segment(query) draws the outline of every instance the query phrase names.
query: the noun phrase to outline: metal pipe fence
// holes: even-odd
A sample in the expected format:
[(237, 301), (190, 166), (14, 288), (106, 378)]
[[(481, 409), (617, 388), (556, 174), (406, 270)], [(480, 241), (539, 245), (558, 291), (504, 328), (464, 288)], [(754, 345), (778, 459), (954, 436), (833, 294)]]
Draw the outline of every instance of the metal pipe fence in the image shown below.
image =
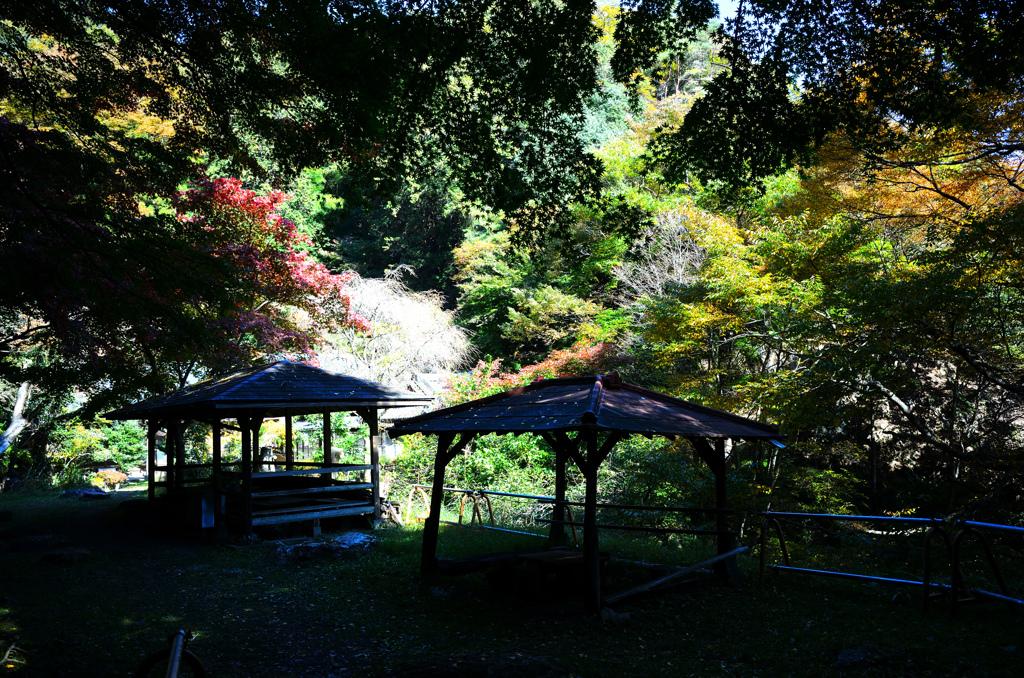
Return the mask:
[[(932, 518), (830, 514), (815, 514), (765, 511), (759, 514), (764, 518), (760, 534), (760, 577), (764, 579), (767, 563), (767, 540), (770, 528), (775, 528), (784, 564), (771, 566), (777, 571), (901, 585), (922, 587), (922, 611), (927, 612), (931, 599), (949, 596), (951, 612), (955, 614), (958, 605), (995, 599), (1013, 606), (1024, 606), (1024, 600), (1011, 596), (988, 540), (979, 528), (1024, 532), (1021, 527), (971, 521), (950, 522)], [(899, 523), (927, 527), (923, 543), (923, 571), (921, 581), (833, 570), (824, 570), (796, 567), (792, 565), (780, 518), (791, 524), (801, 525), (795, 520), (808, 519), (842, 522), (861, 522), (883, 524)], [(979, 542), (986, 560), (1000, 589), (999, 594), (975, 588), (969, 589), (965, 585), (961, 564), (964, 540), (971, 536)], [(952, 573), (950, 585), (932, 581), (933, 574), (931, 545), (936, 537), (944, 541)], [(949, 526), (960, 528), (954, 536), (950, 536)]]
[[(495, 497), (531, 500), (539, 504), (563, 505), (568, 513), (568, 520), (559, 521), (537, 517), (533, 518), (534, 523), (567, 525), (571, 528), (574, 542), (579, 543), (579, 536), (576, 528), (584, 524), (573, 519), (572, 507), (583, 507), (584, 503), (579, 501), (561, 500), (549, 496), (445, 486), (444, 491), (463, 494), (460, 504), (458, 521), (440, 521), (446, 524), (462, 525), (467, 499), (473, 502), (469, 523), (500, 531), (536, 536), (544, 536), (529, 532), (499, 528), (494, 525), (494, 512), (488, 497)], [(742, 512), (735, 509), (726, 509), (691, 507), (668, 507), (606, 503), (599, 503), (595, 506), (599, 509), (634, 511), (651, 511), (694, 514), (736, 514)], [(739, 532), (702, 529), (692, 529), (626, 525), (604, 523), (596, 525), (600, 529), (617, 531), (714, 536), (725, 534), (735, 536)], [(413, 499), (418, 491), (425, 509), (429, 514), (429, 499), (426, 492), (433, 486), (424, 484), (412, 484), (406, 503), (406, 520), (411, 520)], [(490, 526), (485, 526), (479, 503), (485, 500), (490, 520)], [(422, 519), (425, 515), (416, 518)]]

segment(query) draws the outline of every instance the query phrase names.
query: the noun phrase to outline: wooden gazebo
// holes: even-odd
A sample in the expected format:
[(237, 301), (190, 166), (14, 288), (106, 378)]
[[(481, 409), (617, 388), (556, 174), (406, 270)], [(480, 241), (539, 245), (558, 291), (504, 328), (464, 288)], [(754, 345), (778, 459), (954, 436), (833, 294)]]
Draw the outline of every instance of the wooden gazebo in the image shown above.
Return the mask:
[[(353, 515), (371, 515), (380, 519), (379, 434), (378, 409), (429, 404), (431, 399), (420, 394), (392, 389), (381, 384), (284, 360), (216, 377), (106, 414), (107, 419), (144, 419), (148, 425), (148, 497), (153, 501), (158, 487), (164, 487), (170, 495), (204, 494), (212, 507), (214, 525), (250, 536), (256, 526), (311, 521)], [(355, 411), (369, 425), (369, 464), (337, 464), (332, 458), (331, 412)], [(324, 462), (303, 462), (294, 460), (292, 416), (322, 414)], [(263, 471), (258, 457), (260, 430), (265, 419), (283, 417), (285, 422), (284, 470)], [(185, 464), (184, 431), (190, 421), (206, 422), (212, 429), (212, 459), (210, 464)], [(221, 434), (225, 429), (241, 433), (241, 460), (235, 464), (222, 461)], [(166, 465), (157, 467), (157, 432), (165, 429)], [(334, 476), (370, 471), (369, 481), (335, 478)], [(184, 471), (201, 467), (211, 469), (204, 477), (188, 479)], [(157, 481), (156, 471), (164, 471), (165, 480)]]
[(434, 573), (439, 568), (436, 553), (446, 465), (478, 434), (535, 434), (541, 436), (556, 452), (555, 501), (552, 518), (552, 536), (557, 536), (563, 522), (567, 483), (566, 464), (571, 459), (585, 476), (584, 561), (588, 581), (587, 612), (598, 612), (602, 606), (597, 518), (597, 470), (617, 442), (631, 435), (662, 436), (670, 439), (687, 438), (716, 478), (717, 542), (720, 556), (734, 550), (727, 514), (725, 439), (761, 439), (778, 441), (783, 437), (776, 427), (691, 403), (624, 382), (615, 374), (608, 375), (540, 380), (527, 386), (396, 422), (388, 434), (393, 438), (415, 432), (438, 435), (438, 445), (434, 468), (430, 511), (424, 527), (421, 567), (424, 573)]

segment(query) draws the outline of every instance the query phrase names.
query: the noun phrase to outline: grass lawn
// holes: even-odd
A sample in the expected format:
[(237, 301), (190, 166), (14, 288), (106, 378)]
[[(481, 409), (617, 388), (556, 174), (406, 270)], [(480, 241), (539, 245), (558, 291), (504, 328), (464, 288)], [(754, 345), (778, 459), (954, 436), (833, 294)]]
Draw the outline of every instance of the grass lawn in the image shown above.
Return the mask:
[[(15, 676), (129, 676), (146, 654), (164, 645), (167, 634), (180, 626), (195, 631), (190, 647), (214, 676), (301, 676), (474, 675), (473, 662), (491, 662), (498, 675), (546, 676), (1020, 676), (1024, 671), (1024, 629), (1020, 615), (994, 604), (964, 608), (952, 619), (942, 603), (924, 617), (917, 591), (861, 583), (788, 575), (757, 582), (757, 559), (740, 558), (745, 582), (737, 587), (702, 585), (624, 601), (606, 621), (584, 616), (579, 597), (548, 582), (510, 575), (494, 587), (483, 574), (424, 581), (418, 573), (420, 530), (391, 528), (375, 531), (379, 544), (365, 555), (303, 564), (277, 565), (268, 558), (269, 544), (237, 549), (158, 531), (151, 523), (117, 507), (124, 500), (145, 495), (122, 491), (115, 498), (92, 502), (15, 494), (0, 496), (0, 510), (12, 511), (13, 520), (0, 524), (0, 653), (13, 646), (0, 670)], [(693, 563), (711, 547), (609, 537), (601, 546), (613, 556), (661, 563)], [(537, 546), (540, 539), (444, 528), (439, 546), (442, 557)], [(858, 546), (842, 543), (813, 553), (797, 548), (799, 557), (851, 559)], [(628, 563), (612, 561), (606, 572), (612, 585), (647, 575)], [(898, 576), (911, 557), (882, 550), (876, 557)], [(1011, 562), (1011, 590), (1021, 594), (1020, 554), (1002, 552)]]

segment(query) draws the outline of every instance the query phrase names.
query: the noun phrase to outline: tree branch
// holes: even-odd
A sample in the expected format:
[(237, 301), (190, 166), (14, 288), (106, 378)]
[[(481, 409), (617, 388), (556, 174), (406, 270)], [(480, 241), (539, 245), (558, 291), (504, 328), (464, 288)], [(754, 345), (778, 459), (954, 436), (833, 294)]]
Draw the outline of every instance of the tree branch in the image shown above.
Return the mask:
[(999, 375), (999, 368), (992, 366), (978, 358), (975, 350), (962, 344), (952, 344), (949, 349), (962, 358), (984, 378), (1012, 393), (1019, 395), (1024, 395), (1024, 388), (1020, 384), (1016, 384)]
[(878, 390), (894, 405), (901, 411), (910, 423), (926, 441), (958, 459), (965, 459), (964, 455), (956, 451), (952, 446), (938, 438), (922, 420), (914, 414), (909, 405), (900, 398), (892, 391), (869, 375), (864, 379), (868, 385)]
[(27, 402), (31, 392), (31, 387), (28, 382), (24, 382), (20, 385), (14, 405), (11, 422), (0, 438), (0, 457), (2, 457), (13, 443), (16, 438), (29, 423), (29, 420), (24, 417), (24, 413)]

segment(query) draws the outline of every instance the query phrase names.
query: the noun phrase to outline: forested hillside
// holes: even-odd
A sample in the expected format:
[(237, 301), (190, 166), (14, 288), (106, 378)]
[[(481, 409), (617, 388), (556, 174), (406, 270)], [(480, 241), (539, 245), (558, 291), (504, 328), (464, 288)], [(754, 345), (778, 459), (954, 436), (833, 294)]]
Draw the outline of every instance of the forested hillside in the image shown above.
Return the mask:
[[(343, 366), (392, 383), (411, 372), (450, 373), (449, 404), (542, 377), (617, 370), (627, 381), (778, 425), (788, 437), (785, 451), (751, 444), (730, 448), (735, 496), (744, 505), (937, 516), (958, 513), (1018, 524), (1024, 511), (1022, 413), (1024, 402), (1024, 185), (1024, 59), (1016, 45), (1024, 21), (1008, 2), (741, 3), (741, 14), (718, 23), (711, 2), (593, 4), (571, 0), (362, 3), (108, 3), (56, 0), (8, 8), (0, 29), (0, 143), (4, 195), (0, 219), (0, 401), (4, 406), (0, 466), (20, 479), (74, 476), (75, 460), (131, 453), (142, 437), (92, 419), (97, 412), (231, 368), (282, 356)], [(684, 443), (640, 440), (621, 445), (602, 479), (602, 492), (629, 502), (702, 502), (706, 486)], [(542, 442), (486, 437), (452, 467), (458, 485), (541, 491), (549, 487), (551, 455)], [(392, 471), (422, 480), (430, 447), (421, 440)]]

